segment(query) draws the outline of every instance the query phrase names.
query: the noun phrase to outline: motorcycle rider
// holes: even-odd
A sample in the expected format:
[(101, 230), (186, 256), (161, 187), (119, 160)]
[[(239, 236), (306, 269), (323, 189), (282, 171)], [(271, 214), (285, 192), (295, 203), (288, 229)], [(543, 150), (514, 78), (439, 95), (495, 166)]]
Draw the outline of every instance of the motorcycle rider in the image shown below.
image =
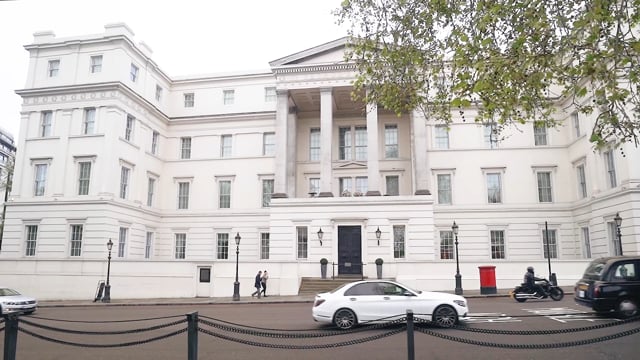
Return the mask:
[(543, 278), (539, 278), (534, 275), (534, 269), (532, 266), (528, 266), (530, 267), (527, 267), (527, 271), (524, 276), (524, 282), (526, 286), (530, 289), (534, 291), (534, 294), (536, 294), (541, 297), (545, 295), (545, 292), (541, 286), (536, 283), (536, 281), (540, 281), (544, 280)]

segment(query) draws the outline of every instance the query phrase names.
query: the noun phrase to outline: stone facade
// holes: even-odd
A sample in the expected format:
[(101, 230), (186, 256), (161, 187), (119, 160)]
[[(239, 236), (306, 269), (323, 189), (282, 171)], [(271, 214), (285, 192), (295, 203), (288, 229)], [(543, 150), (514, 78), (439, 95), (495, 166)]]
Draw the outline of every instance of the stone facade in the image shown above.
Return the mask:
[[(250, 294), (257, 270), (270, 270), (270, 294), (295, 295), (302, 277), (320, 277), (319, 259), (329, 258), (329, 274), (375, 277), (375, 258), (383, 258), (383, 275), (425, 290), (453, 289), (457, 247), (464, 288), (480, 288), (478, 266), (495, 265), (498, 288), (507, 288), (519, 283), (527, 265), (535, 265), (540, 277), (548, 275), (543, 235), (547, 229), (553, 269), (561, 285), (574, 284), (591, 258), (619, 253), (614, 216), (620, 213), (623, 254), (638, 254), (640, 245), (640, 151), (630, 144), (613, 151), (594, 151), (587, 138), (594, 119), (574, 116), (565, 104), (558, 103), (559, 128), (535, 130), (532, 123), (496, 135), (489, 126), (473, 122), (474, 109), (464, 109), (447, 131), (417, 112), (399, 117), (385, 110), (351, 101), (354, 68), (342, 60), (346, 39), (339, 39), (271, 62), (267, 71), (170, 78), (158, 67), (147, 44), (134, 44), (132, 31), (123, 24), (109, 24), (103, 34), (58, 39), (52, 32), (36, 33), (33, 43), (24, 47), (32, 54), (25, 88), (17, 91), (23, 99), (15, 181), (7, 207), (7, 224), (0, 254), (3, 283), (44, 299), (91, 298), (97, 283), (107, 275), (107, 239), (114, 241), (110, 273), (113, 298), (232, 296), (237, 251), (242, 296)], [(453, 221), (460, 227), (457, 236), (452, 231)]]

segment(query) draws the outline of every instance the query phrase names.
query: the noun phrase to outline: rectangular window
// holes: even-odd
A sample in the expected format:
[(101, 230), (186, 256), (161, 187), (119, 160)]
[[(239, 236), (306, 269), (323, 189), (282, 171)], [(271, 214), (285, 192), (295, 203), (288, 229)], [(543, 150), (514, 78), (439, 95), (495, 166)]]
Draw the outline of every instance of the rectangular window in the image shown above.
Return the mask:
[(608, 222), (607, 224), (610, 242), (611, 245), (610, 248), (614, 252), (610, 255), (614, 256), (618, 256), (622, 255), (621, 245), (618, 238), (617, 233), (617, 226), (615, 222)]
[(386, 195), (391, 196), (398, 196), (399, 194), (399, 176), (387, 176), (385, 177), (386, 185)]
[(451, 178), (451, 174), (437, 174), (438, 198), (438, 204), (452, 204), (452, 199)]
[(385, 158), (389, 159), (392, 158), (399, 158), (398, 143), (398, 133), (397, 124), (385, 124)]
[(102, 68), (102, 63), (103, 57), (102, 55), (98, 55), (96, 56), (91, 56), (90, 59), (90, 72), (93, 73), (97, 73), (101, 72)]
[(155, 96), (156, 101), (159, 102), (160, 102), (162, 98), (163, 90), (161, 86), (160, 85), (156, 85)]
[(122, 166), (121, 169), (120, 189), (120, 193), (119, 194), (121, 199), (126, 199), (128, 195), (129, 179), (130, 173), (130, 169), (126, 167)]
[(393, 237), (394, 247), (394, 258), (397, 259), (401, 258), (405, 258), (405, 225), (393, 225), (393, 233), (394, 239)]
[(229, 251), (229, 234), (227, 233), (218, 233), (217, 236), (217, 259), (228, 259)]
[(269, 253), (270, 253), (269, 249), (270, 243), (269, 245), (270, 234), (268, 233), (260, 233), (260, 259), (263, 260), (269, 259)]
[(354, 196), (362, 196), (366, 194), (368, 190), (368, 177), (356, 177), (355, 182), (355, 189)]
[(297, 259), (307, 259), (308, 239), (308, 232), (306, 226), (296, 226), (297, 244)]
[(339, 160), (352, 160), (352, 139), (351, 128), (345, 127), (340, 127), (339, 130)]
[(351, 196), (353, 191), (352, 178), (348, 177), (341, 177), (343, 178), (339, 178), (340, 196)]
[(136, 82), (138, 77), (139, 69), (137, 66), (132, 63), (130, 69), (130, 79), (132, 82)]
[(359, 161), (366, 161), (368, 156), (367, 151), (368, 153), (367, 147), (368, 143), (367, 136), (367, 131), (366, 127), (355, 127), (355, 159)]
[(310, 128), (309, 155), (309, 161), (319, 161), (321, 156), (320, 147), (320, 138), (321, 132), (319, 128)]
[(219, 181), (219, 208), (230, 208), (231, 194), (231, 181), (227, 180), (221, 180), (223, 181)]
[(497, 124), (494, 123), (484, 124), (484, 142), (486, 147), (491, 149), (499, 147), (498, 146), (498, 135)]
[(551, 258), (557, 258), (558, 256), (557, 246), (556, 229), (552, 230), (547, 230), (549, 231), (542, 230), (543, 240), (544, 259)]
[(59, 72), (60, 60), (49, 60), (48, 63), (48, 76), (51, 77), (55, 77), (57, 76)]
[(548, 145), (547, 138), (547, 127), (543, 124), (537, 125), (539, 124), (534, 124), (534, 140), (535, 146), (541, 146)]
[(190, 159), (191, 157), (191, 137), (181, 137), (181, 159)]
[(486, 175), (487, 185), (488, 203), (502, 203), (501, 190), (501, 173), (487, 173)]
[(505, 259), (505, 239), (503, 230), (490, 230), (491, 244), (491, 259)]
[(145, 249), (144, 259), (148, 259), (151, 257), (152, 251), (154, 233), (152, 232), (146, 232)]
[(91, 170), (91, 162), (80, 162), (79, 165), (78, 191), (78, 195), (89, 195), (89, 190)]
[(188, 209), (189, 205), (189, 195), (190, 183), (188, 182), (179, 182), (178, 185), (178, 209)]
[(265, 87), (265, 102), (275, 102), (276, 100), (276, 88), (274, 87)]
[(48, 164), (36, 164), (35, 167), (34, 191), (34, 196), (44, 196), (47, 176)]
[(119, 236), (117, 254), (118, 257), (123, 258), (125, 255), (125, 251), (127, 242), (128, 234), (128, 228), (122, 227), (120, 227), (119, 232)]
[(87, 108), (84, 113), (83, 132), (83, 134), (87, 135), (92, 134), (94, 133), (95, 123), (96, 109), (94, 108)]
[(551, 172), (537, 172), (537, 178), (538, 194), (539, 202), (543, 203), (547, 203), (552, 202), (552, 193), (551, 176)]
[(229, 157), (232, 155), (232, 135), (222, 135), (221, 138), (221, 149), (220, 156), (224, 158)]
[(175, 259), (185, 259), (186, 257), (186, 234), (184, 233), (176, 233), (175, 236)]
[(28, 225), (25, 227), (26, 237), (26, 247), (25, 256), (35, 256), (36, 250), (37, 239), (38, 225)]
[(580, 198), (586, 198), (587, 196), (587, 188), (586, 183), (585, 166), (583, 165), (578, 165), (576, 168), (578, 184), (578, 191)]
[(451, 231), (440, 231), (440, 259), (453, 259), (454, 253), (454, 249), (453, 232)]
[(579, 120), (579, 116), (577, 112), (576, 112), (571, 115), (574, 129), (575, 137), (578, 138), (581, 136), (580, 124)]
[(147, 206), (153, 206), (154, 198), (155, 186), (156, 180), (153, 178), (148, 178), (148, 182), (147, 201)]
[(234, 104), (235, 91), (233, 90), (224, 90), (223, 93), (223, 101), (224, 105), (229, 105)]
[(70, 240), (70, 256), (75, 257), (81, 256), (82, 243), (83, 231), (83, 225), (71, 225), (70, 232), (71, 239)]
[(582, 227), (581, 230), (581, 235), (583, 243), (583, 256), (586, 258), (591, 258), (591, 254), (590, 235), (589, 228), (587, 227)]
[(435, 147), (439, 149), (448, 149), (449, 147), (449, 132), (447, 126), (443, 125), (437, 125), (434, 127), (435, 135)]
[(126, 120), (125, 136), (125, 140), (130, 141), (132, 141), (133, 137), (134, 130), (135, 124), (135, 117), (132, 117), (134, 116), (128, 114)]
[(52, 120), (52, 111), (43, 111), (42, 114), (40, 128), (40, 137), (46, 137), (51, 136)]
[(269, 207), (270, 205), (271, 198), (273, 194), (274, 190), (274, 180), (272, 179), (264, 179), (266, 180), (262, 180), (262, 207)]
[(275, 153), (275, 133), (271, 132), (268, 132), (263, 134), (263, 155), (268, 156), (273, 156)]
[(158, 155), (159, 143), (159, 136), (160, 138), (159, 132), (155, 131), (153, 131), (152, 135), (151, 152), (152, 154), (157, 155)]
[(609, 188), (615, 188), (617, 185), (616, 173), (613, 150), (609, 150), (604, 153), (605, 164), (607, 173), (607, 180)]
[(320, 179), (318, 178), (310, 178), (309, 181), (309, 194), (311, 197), (315, 197), (319, 195), (320, 185)]
[(184, 98), (184, 107), (187, 108), (192, 108), (194, 107), (195, 97), (194, 93), (185, 93), (183, 94)]

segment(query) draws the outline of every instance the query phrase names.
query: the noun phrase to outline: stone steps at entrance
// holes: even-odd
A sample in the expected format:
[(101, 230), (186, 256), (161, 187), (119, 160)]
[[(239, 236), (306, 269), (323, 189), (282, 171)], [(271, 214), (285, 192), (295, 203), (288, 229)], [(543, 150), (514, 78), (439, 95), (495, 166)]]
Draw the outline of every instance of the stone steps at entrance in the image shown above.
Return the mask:
[(300, 285), (298, 295), (314, 295), (316, 294), (330, 291), (346, 283), (357, 281), (361, 280), (363, 278), (359, 275), (357, 276), (349, 276), (347, 277), (343, 276), (337, 277), (333, 279), (329, 278), (326, 279), (316, 278), (303, 277)]

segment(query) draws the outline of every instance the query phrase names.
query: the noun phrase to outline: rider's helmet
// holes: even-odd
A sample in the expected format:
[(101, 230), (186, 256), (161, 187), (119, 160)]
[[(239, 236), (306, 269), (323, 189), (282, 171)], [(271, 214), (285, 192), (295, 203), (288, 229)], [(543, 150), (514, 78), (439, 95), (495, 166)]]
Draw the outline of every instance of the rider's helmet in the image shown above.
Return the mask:
[(528, 266), (530, 267), (527, 267), (527, 272), (532, 273), (534, 273), (534, 268), (532, 266)]

